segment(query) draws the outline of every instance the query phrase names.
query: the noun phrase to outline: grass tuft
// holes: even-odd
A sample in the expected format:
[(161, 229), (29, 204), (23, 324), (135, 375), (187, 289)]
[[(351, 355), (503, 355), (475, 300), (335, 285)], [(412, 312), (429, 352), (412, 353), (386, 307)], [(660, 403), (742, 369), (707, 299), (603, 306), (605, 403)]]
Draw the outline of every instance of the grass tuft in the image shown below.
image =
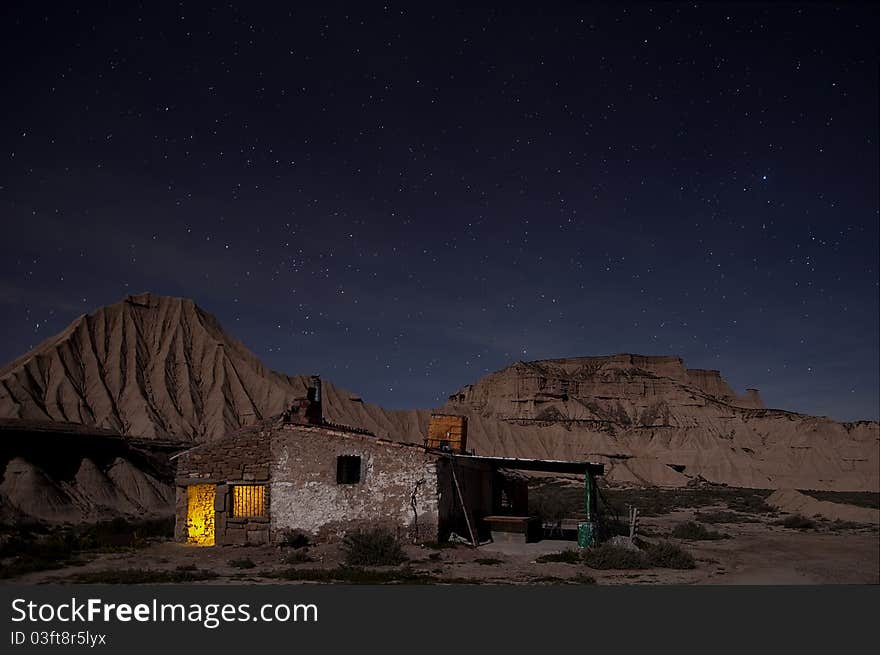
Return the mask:
[(686, 569), (694, 569), (696, 565), (694, 558), (686, 551), (677, 545), (667, 542), (662, 541), (655, 544), (649, 545), (645, 552), (648, 565), (655, 568)]
[(689, 521), (675, 526), (671, 533), (671, 537), (688, 540), (719, 540), (729, 538), (729, 536), (719, 532), (710, 530), (700, 523)]

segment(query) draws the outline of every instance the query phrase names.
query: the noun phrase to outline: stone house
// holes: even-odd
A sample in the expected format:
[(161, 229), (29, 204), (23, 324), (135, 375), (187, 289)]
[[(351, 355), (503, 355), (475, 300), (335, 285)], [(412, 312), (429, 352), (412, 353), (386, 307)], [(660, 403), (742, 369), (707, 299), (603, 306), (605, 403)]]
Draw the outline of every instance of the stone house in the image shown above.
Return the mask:
[(456, 458), (450, 453), (431, 450), (420, 445), (395, 442), (339, 428), (316, 425), (282, 423), (245, 429), (219, 440), (196, 447), (177, 456), (176, 539), (202, 545), (264, 543), (276, 540), (289, 530), (300, 530), (327, 538), (338, 538), (351, 529), (384, 527), (411, 541), (426, 541), (444, 538), (453, 531), (468, 535), (468, 523), (475, 527), (481, 517), (491, 513), (493, 503), (492, 466), (475, 458)]
[(288, 531), (303, 531), (325, 539), (338, 539), (351, 530), (381, 527), (408, 541), (443, 541), (454, 532), (474, 543), (489, 536), (494, 514), (522, 516), (528, 513), (525, 486), (505, 476), (505, 469), (553, 470), (594, 474), (602, 466), (580, 462), (554, 462), (478, 456), (425, 444), (403, 443), (378, 438), (364, 431), (325, 423), (320, 413), (320, 385), (308, 397), (281, 416), (177, 454), (175, 540), (201, 545), (264, 544), (281, 540)]

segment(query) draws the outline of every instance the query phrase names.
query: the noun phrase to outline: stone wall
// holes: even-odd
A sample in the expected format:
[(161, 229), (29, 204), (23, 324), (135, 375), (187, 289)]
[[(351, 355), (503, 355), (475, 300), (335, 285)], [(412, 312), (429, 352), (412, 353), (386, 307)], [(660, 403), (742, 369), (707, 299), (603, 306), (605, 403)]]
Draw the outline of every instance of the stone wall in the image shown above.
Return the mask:
[[(340, 538), (348, 531), (381, 527), (391, 530), (403, 539), (418, 541), (436, 540), (438, 536), (438, 505), (437, 456), (426, 452), (423, 448), (316, 427), (288, 425), (280, 428), (273, 434), (271, 458), (271, 527), (274, 538), (278, 538), (287, 530), (300, 530), (326, 538)], [(353, 484), (337, 483), (337, 458), (341, 456), (360, 456), (360, 482)]]
[(269, 445), (271, 428), (246, 428), (221, 439), (197, 447), (183, 453), (177, 457), (177, 480), (195, 480), (204, 482), (237, 481), (266, 482), (269, 478), (269, 462), (270, 452)]
[(216, 484), (215, 503), (215, 543), (219, 545), (269, 543), (269, 517), (232, 517), (232, 487), (237, 484), (265, 484), (267, 514), (271, 512), (271, 494), (269, 485), (271, 428), (255, 427), (242, 430), (220, 440), (199, 446), (180, 455), (177, 459), (177, 489), (175, 539), (179, 541), (187, 541), (187, 494), (186, 487), (192, 484)]

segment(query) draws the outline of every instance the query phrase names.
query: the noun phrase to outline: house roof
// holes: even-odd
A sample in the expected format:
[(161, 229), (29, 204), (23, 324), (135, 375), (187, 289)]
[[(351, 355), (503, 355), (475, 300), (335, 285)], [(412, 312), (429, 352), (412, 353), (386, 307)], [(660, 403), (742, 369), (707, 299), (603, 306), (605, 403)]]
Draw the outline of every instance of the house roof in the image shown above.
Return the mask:
[(583, 474), (588, 471), (594, 475), (604, 475), (604, 465), (600, 462), (521, 458), (453, 453), (437, 449), (428, 448), (423, 444), (395, 441), (356, 431), (349, 430), (345, 427), (331, 424), (315, 424), (281, 423), (269, 420), (256, 425), (241, 429), (217, 440), (201, 444), (177, 455), (185, 455), (209, 447), (217, 447), (226, 442), (261, 432), (284, 431), (317, 432), (333, 438), (366, 441), (394, 448), (418, 449), (430, 455), (438, 457), (453, 457), (459, 459), (484, 463), (497, 468), (562, 473)]
[(320, 433), (329, 437), (366, 441), (391, 447), (416, 448), (425, 451), (424, 445), (405, 442), (400, 442), (378, 437), (367, 431), (361, 429), (329, 423), (321, 424), (295, 423), (284, 423), (274, 419), (269, 419), (254, 425), (241, 428), (218, 439), (202, 443), (171, 457), (171, 459), (197, 452), (214, 448), (221, 448), (225, 445), (248, 437), (261, 436), (265, 438), (265, 444), (268, 449), (271, 433), (283, 431)]

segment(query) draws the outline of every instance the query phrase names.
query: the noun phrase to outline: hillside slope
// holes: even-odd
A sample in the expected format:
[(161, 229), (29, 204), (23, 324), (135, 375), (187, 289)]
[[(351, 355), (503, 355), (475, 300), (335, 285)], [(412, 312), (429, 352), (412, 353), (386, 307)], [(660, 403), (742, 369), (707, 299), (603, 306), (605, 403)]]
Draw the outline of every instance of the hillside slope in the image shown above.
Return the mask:
[(465, 387), (451, 396), (444, 410), (470, 416), (471, 443), (493, 453), (514, 452), (523, 456), (586, 457), (606, 462), (611, 480), (641, 484), (683, 485), (696, 478), (736, 486), (763, 488), (803, 488), (877, 491), (880, 483), (880, 427), (877, 422), (840, 423), (830, 419), (764, 408), (758, 392), (750, 389), (744, 396), (735, 394), (717, 371), (688, 370), (679, 358), (623, 355), (516, 363)]
[[(687, 369), (680, 358), (625, 355), (515, 363), (462, 388), (441, 409), (469, 416), (469, 446), (480, 454), (601, 460), (607, 464), (610, 481), (634, 484), (681, 485), (700, 479), (737, 486), (877, 491), (880, 486), (880, 429), (876, 422), (843, 423), (764, 407), (757, 390), (736, 394), (717, 371)], [(142, 293), (79, 318), (61, 332), (0, 370), (0, 417), (41, 421), (70, 421), (144, 439), (201, 442), (279, 414), (306, 391), (307, 378), (287, 376), (267, 369), (245, 346), (225, 333), (216, 319), (189, 300)], [(324, 414), (328, 421), (365, 428), (382, 437), (411, 442), (423, 441), (431, 410), (392, 411), (366, 402), (324, 381)]]
[(267, 369), (248, 349), (224, 332), (215, 318), (186, 299), (140, 294), (76, 319), (63, 331), (0, 370), (0, 417), (78, 422), (142, 437), (199, 441), (282, 412), (294, 398), (305, 394), (304, 379), (288, 377)]

